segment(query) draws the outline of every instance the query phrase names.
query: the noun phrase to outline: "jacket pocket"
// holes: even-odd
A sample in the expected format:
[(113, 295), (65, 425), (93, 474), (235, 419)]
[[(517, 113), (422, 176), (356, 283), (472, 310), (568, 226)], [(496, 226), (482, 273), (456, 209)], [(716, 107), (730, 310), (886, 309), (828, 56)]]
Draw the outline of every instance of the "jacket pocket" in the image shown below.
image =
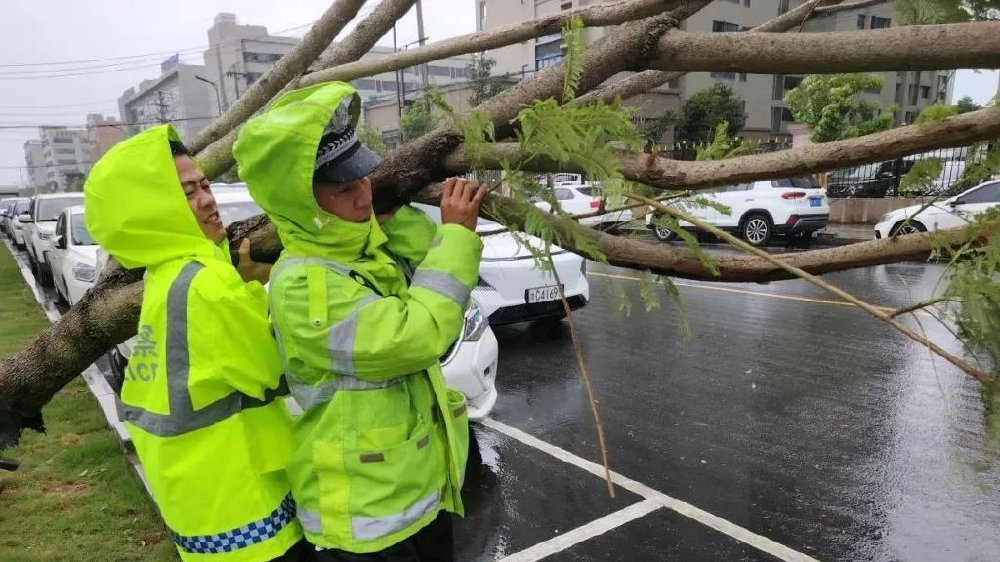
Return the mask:
[(457, 462), (460, 480), (460, 485), (464, 483), (464, 478), (468, 456), (470, 441), (470, 431), (467, 410), (466, 398), (462, 393), (449, 388), (447, 392), (448, 404), (448, 414), (451, 418), (455, 440), (453, 452)]
[(407, 529), (429, 515), (436, 513), (441, 501), (440, 495), (444, 482), (445, 471), (444, 460), (432, 442), (432, 426), (425, 417), (421, 416), (407, 440), (394, 446), (380, 449), (355, 448), (346, 452), (345, 464), (350, 480), (349, 505), (351, 533), (355, 541), (365, 542), (378, 540)]

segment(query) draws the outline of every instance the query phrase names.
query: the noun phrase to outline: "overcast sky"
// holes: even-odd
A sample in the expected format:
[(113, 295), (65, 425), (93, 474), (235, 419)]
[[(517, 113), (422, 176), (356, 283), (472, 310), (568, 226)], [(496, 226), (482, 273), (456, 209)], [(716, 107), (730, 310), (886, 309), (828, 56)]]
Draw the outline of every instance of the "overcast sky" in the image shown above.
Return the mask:
[[(4, 0), (0, 29), (3, 47), (0, 51), (0, 183), (17, 183), (23, 179), (23, 142), (37, 137), (37, 124), (83, 126), (87, 112), (118, 116), (116, 100), (126, 88), (159, 75), (159, 63), (174, 52), (180, 52), (182, 60), (200, 65), (213, 17), (220, 12), (234, 12), (243, 24), (265, 25), (272, 34), (303, 35), (310, 24), (329, 6), (330, 0), (84, 0)], [(475, 30), (474, 0), (424, 0), (425, 31), (431, 42)], [(956, 81), (955, 100), (967, 94), (983, 104), (997, 92), (997, 73), (959, 71)], [(401, 45), (417, 39), (415, 14), (412, 9), (397, 27)], [(371, 0), (361, 9), (364, 15), (378, 3)], [(379, 43), (391, 46), (391, 33)], [(54, 78), (51, 74), (73, 74)]]

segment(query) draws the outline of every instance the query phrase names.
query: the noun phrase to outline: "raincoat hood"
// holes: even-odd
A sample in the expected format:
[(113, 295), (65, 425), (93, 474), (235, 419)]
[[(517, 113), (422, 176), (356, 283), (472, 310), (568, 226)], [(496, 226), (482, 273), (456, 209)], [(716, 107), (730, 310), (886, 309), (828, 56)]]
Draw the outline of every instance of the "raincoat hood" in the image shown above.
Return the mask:
[(341, 82), (329, 82), (289, 92), (276, 101), (264, 114), (248, 121), (241, 130), (233, 150), (241, 179), (247, 183), (251, 195), (271, 219), (285, 248), (293, 254), (322, 256), (335, 261), (348, 262), (372, 253), (387, 240), (373, 215), (366, 222), (347, 221), (323, 210), (313, 196), (312, 181), (317, 151), (323, 131), (340, 104), (346, 101), (350, 104), (351, 122), (356, 126), (360, 112), (360, 98), (352, 86)]
[(114, 146), (94, 166), (85, 185), (85, 221), (92, 238), (127, 268), (148, 267), (179, 258), (228, 256), (228, 242), (217, 245), (204, 235), (186, 199), (169, 146), (169, 140), (181, 141), (171, 125), (162, 125), (147, 130)]

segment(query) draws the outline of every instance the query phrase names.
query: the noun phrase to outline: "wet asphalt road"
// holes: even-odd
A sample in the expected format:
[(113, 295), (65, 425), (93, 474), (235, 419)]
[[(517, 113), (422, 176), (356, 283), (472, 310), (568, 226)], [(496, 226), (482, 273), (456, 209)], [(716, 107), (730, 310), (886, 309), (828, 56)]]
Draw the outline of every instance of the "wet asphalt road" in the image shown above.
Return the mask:
[[(591, 303), (574, 315), (604, 421), (612, 468), (618, 473), (808, 556), (823, 560), (1000, 560), (1000, 446), (987, 440), (978, 387), (965, 375), (875, 319), (851, 307), (830, 303), (831, 296), (801, 281), (723, 285), (678, 280), (691, 337), (684, 337), (682, 314), (661, 294), (660, 307), (645, 313), (633, 271), (591, 267)], [(643, 498), (618, 486), (612, 500), (602, 479), (497, 430), (478, 425), (476, 431), (481, 460), (469, 462), (465, 488), (467, 515), (455, 525), (459, 560), (492, 560), (520, 552), (638, 503)], [(500, 344), (499, 400), (491, 417), (587, 460), (601, 462), (593, 424), (566, 323), (495, 327)], [(555, 546), (547, 560), (773, 560), (777, 557), (671, 510), (661, 508), (568, 546)], [(937, 264), (906, 263), (828, 275), (824, 278), (874, 304), (896, 307), (933, 295), (945, 269)], [(919, 326), (951, 352), (962, 353), (959, 344), (936, 321), (921, 315)], [(633, 304), (630, 316), (619, 310), (626, 299)]]
[[(1000, 560), (1000, 451), (986, 440), (978, 386), (967, 376), (887, 326), (851, 307), (821, 302), (832, 297), (801, 281), (707, 287), (704, 283), (679, 281), (692, 338), (685, 338), (677, 309), (664, 296), (660, 308), (644, 313), (633, 271), (591, 268), (592, 302), (575, 316), (605, 425), (613, 470), (806, 555), (825, 560)], [(484, 462), (470, 467), (466, 490), (469, 515), (457, 528), (462, 560), (489, 560), (514, 553), (641, 500), (623, 489), (613, 501), (601, 479), (482, 425), (477, 429)], [(491, 417), (593, 462), (601, 462), (594, 427), (565, 323), (556, 326), (524, 325), (494, 329), (500, 342), (499, 401)], [(773, 556), (672, 511), (660, 509), (553, 555), (552, 560), (775, 560)], [(875, 304), (896, 307), (931, 296), (945, 269), (939, 264), (904, 263), (830, 275), (824, 278)], [(928, 336), (956, 354), (962, 351), (953, 337), (935, 320), (921, 315), (920, 322)], [(633, 301), (633, 313), (627, 317), (618, 309), (622, 293)]]

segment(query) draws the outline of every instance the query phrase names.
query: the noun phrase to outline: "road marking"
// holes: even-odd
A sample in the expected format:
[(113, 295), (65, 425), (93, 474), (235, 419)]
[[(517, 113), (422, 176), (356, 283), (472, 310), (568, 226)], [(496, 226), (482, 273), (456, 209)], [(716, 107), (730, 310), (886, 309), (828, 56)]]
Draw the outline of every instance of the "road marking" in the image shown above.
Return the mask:
[(570, 531), (543, 542), (538, 543), (521, 551), (502, 558), (500, 562), (534, 562), (567, 549), (577, 544), (598, 536), (659, 509), (663, 506), (657, 502), (647, 499), (631, 505), (585, 524)]
[[(734, 288), (673, 281), (676, 286), (735, 293), (773, 298), (777, 299), (820, 304), (856, 307), (852, 303), (844, 301), (829, 300), (771, 293)], [(635, 281), (639, 281), (639, 278), (623, 275), (588, 271), (588, 275), (593, 275), (601, 277), (621, 279)], [(888, 313), (894, 312), (896, 309), (890, 307), (880, 306), (874, 306), (877, 308)]]
[[(639, 482), (612, 471), (611, 478), (616, 485), (709, 527), (782, 560), (792, 562), (817, 562), (816, 559), (746, 529), (685, 502), (667, 495)], [(541, 440), (525, 432), (491, 418), (484, 418), (480, 423), (499, 432), (603, 479), (605, 474), (603, 466), (584, 459), (556, 446)]]

